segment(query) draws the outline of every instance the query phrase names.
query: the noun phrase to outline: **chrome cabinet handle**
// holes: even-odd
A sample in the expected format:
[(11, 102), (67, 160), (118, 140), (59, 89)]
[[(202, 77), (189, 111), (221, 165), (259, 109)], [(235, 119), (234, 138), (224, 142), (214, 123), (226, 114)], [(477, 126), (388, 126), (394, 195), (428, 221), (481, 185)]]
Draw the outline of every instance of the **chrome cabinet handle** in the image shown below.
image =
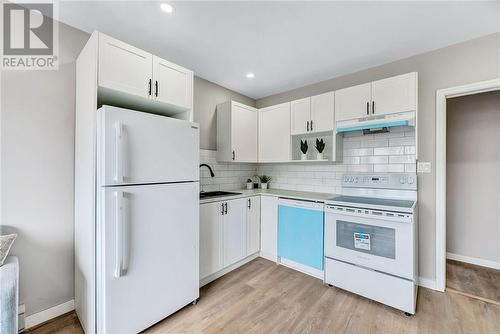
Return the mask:
[(233, 149), (232, 154), (232, 160), (235, 160), (235, 152)]
[(158, 82), (156, 79), (155, 84), (155, 97), (158, 97), (158, 91), (159, 93), (158, 86)]
[(227, 214), (228, 213), (228, 209), (227, 202), (225, 204), (224, 202), (225, 210), (224, 214)]
[(250, 210), (251, 206), (251, 199), (246, 200), (248, 201), (248, 207)]
[(224, 203), (221, 203), (221, 215), (224, 215)]
[(310, 130), (313, 131), (313, 120), (311, 120), (310, 123)]
[(306, 129), (307, 127), (307, 132), (309, 132), (309, 121), (307, 121), (306, 124), (307, 124)]
[(376, 102), (372, 101), (372, 114), (375, 114), (375, 103)]
[(366, 114), (369, 115), (370, 113), (369, 108), (370, 110), (370, 104), (368, 101), (366, 104)]
[(152, 94), (152, 79), (149, 79), (148, 86), (148, 95), (151, 96)]

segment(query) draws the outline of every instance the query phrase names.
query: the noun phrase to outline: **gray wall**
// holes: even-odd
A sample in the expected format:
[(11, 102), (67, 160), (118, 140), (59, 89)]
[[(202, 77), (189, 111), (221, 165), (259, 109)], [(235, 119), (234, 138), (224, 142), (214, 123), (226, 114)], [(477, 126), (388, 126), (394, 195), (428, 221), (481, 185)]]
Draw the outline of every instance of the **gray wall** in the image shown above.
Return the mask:
[[(3, 232), (16, 231), (19, 235), (11, 252), (20, 259), (20, 302), (26, 304), (26, 314), (31, 315), (74, 298), (73, 249), (74, 122), (75, 118), (75, 60), (88, 39), (89, 34), (60, 23), (59, 30), (60, 66), (58, 71), (9, 71), (1, 73), (1, 157), (1, 205), (0, 226)], [(194, 83), (194, 119), (201, 124), (201, 147), (216, 149), (215, 135), (215, 110), (217, 104), (232, 99), (253, 106), (256, 101), (195, 76)]]
[(419, 114), (418, 118), (419, 136), (419, 161), (431, 161), (433, 171), (429, 174), (419, 174), (419, 254), (420, 276), (435, 280), (435, 172), (434, 168), (435, 162), (435, 95), (437, 89), (445, 88), (500, 77), (500, 32), (480, 38), (369, 69), (272, 96), (257, 100), (256, 104), (258, 108), (313, 95), (399, 74), (415, 71), (419, 73)]
[(498, 173), (500, 169), (500, 91), (450, 99), (447, 103), (447, 251), (456, 254), (500, 263), (500, 244), (497, 237), (500, 233), (500, 177)]
[(255, 100), (220, 86), (211, 82), (195, 76), (194, 81), (194, 121), (200, 123), (200, 148), (216, 150), (216, 108), (217, 104), (232, 100), (251, 106), (255, 106)]
[(2, 201), (1, 226), (8, 226), (19, 234), (11, 252), (19, 257), (20, 265), (20, 302), (26, 304), (26, 313), (29, 315), (73, 299), (73, 209), (74, 155), (75, 87), (75, 60), (86, 40), (88, 35), (70, 27), (60, 25), (59, 71), (6, 71), (2, 72), (1, 109), (1, 155)]

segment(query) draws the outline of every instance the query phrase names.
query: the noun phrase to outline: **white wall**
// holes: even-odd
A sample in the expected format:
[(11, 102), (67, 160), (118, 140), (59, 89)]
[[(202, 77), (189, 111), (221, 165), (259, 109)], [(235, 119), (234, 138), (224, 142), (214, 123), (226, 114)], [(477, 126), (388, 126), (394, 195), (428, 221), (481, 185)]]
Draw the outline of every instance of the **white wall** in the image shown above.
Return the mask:
[[(344, 157), (342, 163), (306, 163), (284, 164), (260, 164), (257, 173), (269, 175), (273, 178), (270, 184), (270, 188), (304, 191), (311, 191), (341, 194), (341, 180), (344, 174), (399, 172), (416, 172), (415, 155), (415, 132), (413, 127), (394, 127), (387, 133), (363, 135), (362, 131), (346, 133), (343, 142), (343, 153)], [(316, 150), (310, 145), (310, 150)]]
[(463, 256), (500, 263), (500, 243), (498, 239), (500, 232), (500, 101), (500, 91), (449, 99), (447, 103), (447, 252)]
[(26, 304), (26, 314), (29, 315), (73, 299), (73, 181), (74, 159), (75, 61), (88, 35), (64, 25), (60, 25), (59, 69), (55, 71), (3, 71), (1, 81), (1, 187), (2, 200), (1, 223), (2, 227), (16, 231), (19, 235), (11, 252), (19, 257), (20, 265), (20, 302)]

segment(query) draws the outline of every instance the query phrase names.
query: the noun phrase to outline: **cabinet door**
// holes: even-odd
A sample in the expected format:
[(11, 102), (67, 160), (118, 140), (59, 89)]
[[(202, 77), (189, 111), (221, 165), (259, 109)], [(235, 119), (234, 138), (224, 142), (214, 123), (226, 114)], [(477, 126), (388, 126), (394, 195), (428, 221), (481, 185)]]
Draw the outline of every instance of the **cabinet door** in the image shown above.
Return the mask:
[(265, 108), (259, 110), (259, 162), (286, 162), (290, 160), (290, 144), (291, 140), (290, 135), (290, 102)]
[(152, 55), (149, 53), (120, 41), (100, 33), (99, 36), (99, 70), (98, 74), (99, 86), (110, 89), (142, 97), (150, 97), (149, 91), (150, 87), (150, 80), (152, 80)]
[(417, 73), (414, 72), (372, 82), (372, 92), (373, 108), (372, 113), (379, 115), (410, 111), (416, 110), (417, 106)]
[(315, 132), (328, 131), (332, 131), (334, 128), (334, 123), (335, 101), (334, 92), (325, 93), (311, 97), (311, 117), (312, 121), (311, 126), (311, 131)]
[(246, 198), (226, 201), (227, 207), (227, 213), (225, 213), (223, 225), (224, 231), (224, 262), (223, 260), (224, 268), (239, 261), (246, 257)]
[(335, 120), (338, 121), (353, 119), (369, 115), (369, 109), (371, 101), (371, 83), (368, 83), (339, 90), (335, 92)]
[(199, 250), (200, 262), (200, 280), (222, 269), (223, 265), (222, 242), (222, 210), (220, 201), (213, 203), (200, 204), (200, 246)]
[(310, 97), (302, 99), (293, 101), (290, 103), (291, 113), (291, 134), (302, 134), (310, 131), (311, 111), (311, 98)]
[(193, 98), (193, 72), (175, 64), (155, 56), (153, 56), (153, 77), (154, 81), (153, 86), (153, 94), (156, 100), (170, 105), (171, 106), (180, 110), (188, 110), (192, 108)]
[(246, 199), (247, 203), (247, 240), (246, 255), (248, 256), (253, 254), (259, 251), (260, 249), (260, 196), (254, 196)]
[(272, 261), (277, 261), (277, 237), (278, 215), (278, 198), (269, 196), (261, 196), (261, 256)]
[(238, 103), (232, 102), (231, 119), (231, 130), (232, 148), (234, 156), (234, 161), (241, 162), (257, 162), (258, 156), (258, 113), (256, 109)]

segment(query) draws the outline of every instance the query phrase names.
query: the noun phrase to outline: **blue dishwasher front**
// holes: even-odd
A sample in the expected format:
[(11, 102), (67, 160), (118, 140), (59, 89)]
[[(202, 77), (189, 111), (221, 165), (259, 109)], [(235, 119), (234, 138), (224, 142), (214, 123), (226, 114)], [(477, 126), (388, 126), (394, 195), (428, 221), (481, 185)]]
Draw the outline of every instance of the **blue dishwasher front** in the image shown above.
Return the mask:
[(280, 199), (278, 210), (278, 256), (315, 269), (323, 271), (324, 253), (324, 207), (323, 203), (312, 202), (296, 200)]

